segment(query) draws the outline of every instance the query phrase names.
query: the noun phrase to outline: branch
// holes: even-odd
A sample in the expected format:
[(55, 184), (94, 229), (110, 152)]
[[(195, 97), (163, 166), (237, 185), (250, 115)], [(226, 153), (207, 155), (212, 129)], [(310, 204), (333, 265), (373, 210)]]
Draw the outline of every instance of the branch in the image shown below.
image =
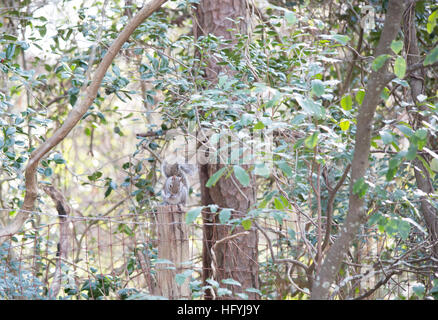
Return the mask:
[(76, 125), (92, 104), (97, 95), (99, 89), (103, 78), (107, 70), (125, 42), (128, 40), (131, 35), (140, 24), (153, 13), (159, 9), (167, 0), (152, 0), (142, 8), (134, 18), (130, 21), (110, 47), (95, 72), (92, 80), (89, 86), (80, 94), (81, 98), (69, 114), (61, 127), (32, 153), (25, 170), (26, 188), (26, 192), (21, 210), (12, 223), (0, 230), (0, 243), (4, 242), (6, 238), (18, 232), (30, 214), (25, 211), (33, 211), (38, 192), (36, 170), (40, 160), (66, 137)]

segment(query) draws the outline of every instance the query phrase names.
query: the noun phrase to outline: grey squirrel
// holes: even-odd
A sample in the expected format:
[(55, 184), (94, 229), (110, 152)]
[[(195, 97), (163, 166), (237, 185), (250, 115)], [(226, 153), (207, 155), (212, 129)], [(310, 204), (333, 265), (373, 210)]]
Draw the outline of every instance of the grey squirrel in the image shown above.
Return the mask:
[(164, 186), (162, 191), (162, 195), (164, 204), (169, 205), (177, 205), (181, 204), (185, 205), (188, 197), (189, 188), (187, 175), (193, 175), (195, 171), (195, 166), (191, 164), (183, 163), (176, 163), (170, 164), (164, 160), (161, 167), (161, 172), (165, 179)]

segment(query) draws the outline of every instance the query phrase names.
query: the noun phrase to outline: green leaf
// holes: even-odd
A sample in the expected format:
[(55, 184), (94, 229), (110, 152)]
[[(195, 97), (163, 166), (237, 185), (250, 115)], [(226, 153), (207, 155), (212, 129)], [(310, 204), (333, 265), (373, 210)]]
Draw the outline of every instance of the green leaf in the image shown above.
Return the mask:
[(15, 53), (16, 45), (14, 44), (9, 44), (6, 50), (6, 57), (8, 60), (12, 59)]
[(434, 11), (428, 18), (427, 27), (426, 25), (428, 34), (430, 34), (432, 33), (434, 29), (437, 24), (438, 18), (438, 9)]
[(381, 68), (382, 68), (385, 63), (390, 57), (391, 56), (387, 54), (383, 54), (374, 59), (373, 63), (372, 64), (372, 69), (373, 71), (377, 71)]
[(264, 126), (263, 122), (259, 121), (254, 125), (254, 129), (257, 130), (259, 130), (265, 128), (265, 124)]
[(227, 278), (229, 279), (223, 279), (221, 282), (227, 285), (233, 285), (241, 287), (241, 283), (231, 278)]
[(359, 90), (356, 94), (356, 98), (355, 96), (356, 102), (360, 105), (361, 105), (365, 96), (365, 91), (363, 90)]
[(185, 220), (186, 224), (190, 224), (196, 220), (196, 219), (200, 214), (203, 208), (204, 207), (197, 207), (188, 211), (186, 214)]
[(350, 121), (347, 119), (342, 119), (339, 124), (340, 127), (342, 131), (347, 131), (349, 129), (350, 125)]
[(438, 46), (431, 50), (430, 52), (426, 57), (423, 64), (426, 66), (435, 63), (437, 60), (438, 62)]
[(430, 166), (431, 170), (435, 171), (433, 172), (438, 172), (438, 158), (433, 158), (431, 161)]
[(231, 209), (225, 208), (227, 209), (222, 209), (219, 214), (219, 219), (221, 224), (224, 224), (228, 222), (231, 216)]
[(281, 202), (278, 198), (274, 198), (274, 205), (277, 210), (283, 210), (285, 207), (282, 201)]
[(367, 183), (365, 181), (364, 177), (359, 178), (361, 179), (357, 179), (353, 186), (353, 194), (357, 195), (360, 198), (362, 198), (366, 193), (369, 187)]
[(427, 130), (425, 129), (420, 129), (416, 131), (415, 134), (416, 137), (421, 140), (426, 140), (427, 136)]
[(254, 171), (255, 174), (267, 178), (269, 177), (270, 173), (269, 167), (264, 163), (257, 163), (259, 164), (255, 164)]
[(406, 72), (406, 68), (407, 68), (405, 59), (402, 57), (397, 57), (397, 58), (394, 65), (394, 71), (396, 75), (399, 79), (403, 79), (405, 76)]
[(409, 127), (405, 125), (397, 125), (396, 127), (407, 137), (409, 138), (410, 137), (414, 135), (414, 131)]
[(51, 176), (53, 172), (51, 168), (47, 167), (44, 171), (44, 175), (47, 177)]
[(250, 182), (250, 178), (247, 172), (241, 167), (237, 165), (232, 166), (234, 170), (234, 174), (239, 181), (242, 185), (242, 186), (246, 187), (248, 186)]
[(352, 109), (352, 97), (349, 95), (345, 95), (341, 100), (341, 106), (343, 109), (347, 111)]
[(311, 136), (307, 137), (304, 141), (306, 147), (310, 149), (314, 149), (316, 146), (318, 142), (318, 139), (319, 131), (315, 131)]
[(227, 169), (227, 167), (224, 167), (220, 169), (209, 178), (206, 184), (206, 187), (209, 188), (215, 185), (220, 178), (224, 175)]
[(395, 54), (398, 54), (401, 50), (403, 47), (403, 41), (401, 40), (395, 41), (397, 40), (393, 40), (391, 44), (391, 48)]
[(218, 296), (231, 295), (232, 293), (232, 291), (226, 288), (218, 288), (217, 291)]
[(297, 96), (296, 99), (298, 103), (303, 109), (306, 114), (315, 116), (319, 119), (321, 119), (325, 117), (325, 110), (322, 106), (311, 99), (309, 98), (304, 98), (300, 96)]
[(284, 161), (280, 161), (276, 163), (277, 165), (283, 172), (287, 177), (291, 177), (293, 174), (291, 167)]
[(325, 92), (325, 87), (322, 81), (318, 79), (314, 80), (313, 79), (311, 83), (312, 87), (312, 91), (317, 97), (321, 97)]
[(331, 35), (321, 35), (322, 38), (325, 39), (333, 40), (343, 45), (346, 45), (350, 39), (350, 37), (345, 35), (333, 34)]
[(194, 270), (187, 270), (179, 274), (176, 274), (175, 277), (175, 281), (179, 286), (183, 285), (186, 279), (192, 275), (193, 271)]
[(390, 144), (394, 141), (394, 138), (392, 134), (388, 131), (381, 131), (380, 134), (382, 141), (385, 145)]
[(251, 220), (243, 220), (241, 223), (244, 229), (248, 231), (251, 227), (252, 223)]
[(417, 154), (418, 148), (419, 147), (415, 144), (411, 142), (407, 152), (406, 159), (410, 161), (414, 160)]
[(293, 25), (297, 22), (297, 18), (294, 12), (291, 11), (287, 11), (285, 14), (285, 18), (287, 22), (288, 25)]
[(406, 240), (408, 237), (411, 229), (411, 225), (407, 222), (402, 220), (399, 220), (398, 223), (398, 232), (400, 236), (403, 240)]

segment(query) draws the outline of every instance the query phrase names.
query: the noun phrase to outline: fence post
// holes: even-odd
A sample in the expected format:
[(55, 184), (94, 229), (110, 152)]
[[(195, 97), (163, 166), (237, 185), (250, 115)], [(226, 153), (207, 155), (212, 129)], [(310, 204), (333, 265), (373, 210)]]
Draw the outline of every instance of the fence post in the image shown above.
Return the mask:
[(185, 223), (185, 213), (176, 205), (170, 205), (168, 206), (159, 206), (157, 213), (158, 249), (158, 259), (170, 260), (174, 264), (166, 263), (157, 263), (156, 265), (158, 288), (157, 293), (161, 296), (174, 300), (179, 299), (190, 299), (189, 277), (187, 277), (182, 285), (178, 285), (174, 277), (192, 267), (188, 263), (190, 258), (189, 245), (189, 234), (187, 225)]

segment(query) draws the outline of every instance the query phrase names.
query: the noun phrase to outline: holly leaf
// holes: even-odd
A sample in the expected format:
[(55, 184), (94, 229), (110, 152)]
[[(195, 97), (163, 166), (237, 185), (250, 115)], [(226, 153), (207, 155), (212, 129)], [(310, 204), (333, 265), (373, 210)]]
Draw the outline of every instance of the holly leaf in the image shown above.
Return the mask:
[(215, 185), (220, 178), (224, 175), (226, 170), (227, 170), (227, 167), (223, 167), (211, 176), (208, 180), (206, 184), (206, 187), (209, 188)]
[(431, 50), (431, 51), (426, 57), (423, 64), (426, 66), (435, 63), (437, 60), (438, 62), (438, 46)]
[(248, 186), (250, 182), (250, 178), (247, 172), (241, 167), (237, 165), (232, 166), (234, 170), (234, 174), (239, 181), (242, 185), (242, 186), (246, 187)]
[(199, 215), (201, 212), (203, 208), (204, 207), (197, 207), (188, 211), (186, 214), (185, 220), (186, 224), (190, 224), (195, 221), (195, 220)]
[(394, 40), (393, 42), (392, 40), (391, 46), (390, 46), (394, 53), (397, 54), (400, 52), (403, 47), (403, 41), (399, 40), (398, 41)]
[(391, 56), (387, 54), (383, 54), (375, 58), (372, 64), (372, 69), (373, 71), (377, 71), (381, 68), (382, 68), (385, 63), (389, 57)]
[(403, 79), (405, 76), (406, 72), (406, 68), (407, 68), (405, 59), (402, 57), (397, 57), (397, 58), (394, 65), (394, 71), (396, 75), (399, 79)]

